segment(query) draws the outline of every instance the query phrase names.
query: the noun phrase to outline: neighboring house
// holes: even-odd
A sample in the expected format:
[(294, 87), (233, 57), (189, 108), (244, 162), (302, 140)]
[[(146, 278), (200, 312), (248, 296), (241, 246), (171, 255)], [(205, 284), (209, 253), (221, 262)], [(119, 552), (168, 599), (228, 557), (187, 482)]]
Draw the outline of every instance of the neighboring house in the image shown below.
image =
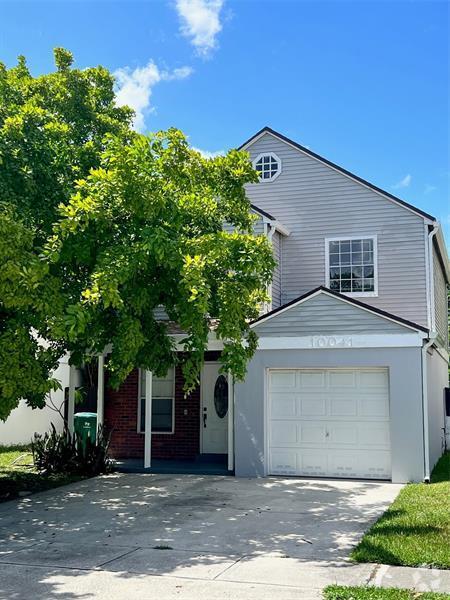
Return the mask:
[(69, 385), (69, 368), (66, 356), (60, 362), (53, 376), (60, 381), (63, 389), (52, 393), (47, 401), (47, 405), (42, 409), (33, 409), (28, 406), (24, 400), (20, 401), (19, 406), (13, 410), (5, 422), (0, 421), (0, 445), (27, 444), (33, 439), (34, 433), (38, 433), (42, 434), (50, 430), (52, 422), (58, 431), (62, 431), (64, 422), (63, 420), (64, 408), (64, 389)]
[[(435, 218), (365, 181), (266, 127), (244, 144), (262, 180), (246, 189), (258, 218), (254, 231), (271, 239), (277, 264), (270, 291), (273, 303), (252, 326), (259, 336), (259, 348), (249, 364), (246, 381), (235, 384), (219, 372), (220, 343), (212, 336), (199, 387), (185, 399), (180, 367), (171, 368), (163, 379), (134, 370), (118, 391), (103, 389), (103, 368), (99, 369), (99, 419), (113, 429), (111, 449), (115, 457), (141, 459), (147, 468), (153, 459), (193, 460), (202, 455), (224, 456), (227, 468), (239, 476), (288, 475), (387, 479), (398, 482), (426, 480), (443, 449), (444, 389), (448, 384), (447, 286), (449, 281), (449, 263), (441, 229)], [(73, 403), (69, 403), (69, 417), (73, 412)], [(72, 377), (70, 398), (75, 384)]]

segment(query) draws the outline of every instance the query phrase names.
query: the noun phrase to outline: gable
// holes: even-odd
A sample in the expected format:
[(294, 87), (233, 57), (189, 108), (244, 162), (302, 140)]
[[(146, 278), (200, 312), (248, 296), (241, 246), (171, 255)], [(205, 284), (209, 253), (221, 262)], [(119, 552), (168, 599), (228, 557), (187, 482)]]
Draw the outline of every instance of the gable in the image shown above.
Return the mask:
[(388, 318), (372, 312), (353, 303), (324, 292), (320, 292), (283, 309), (267, 318), (256, 321), (252, 327), (257, 334), (262, 337), (297, 337), (317, 335), (388, 334), (411, 333), (411, 327), (392, 321)]
[(273, 149), (269, 150), (265, 148), (258, 150), (259, 146), (258, 141), (263, 140), (263, 147), (268, 138), (274, 149), (278, 143), (279, 149), (284, 145), (289, 147), (297, 153), (307, 157), (330, 169), (335, 171), (342, 176), (370, 190), (381, 197), (419, 216), (429, 222), (436, 222), (435, 217), (410, 204), (353, 173), (334, 163), (312, 151), (308, 148), (267, 127), (265, 127), (246, 142), (239, 147), (250, 152), (252, 161), (261, 153), (277, 152)]

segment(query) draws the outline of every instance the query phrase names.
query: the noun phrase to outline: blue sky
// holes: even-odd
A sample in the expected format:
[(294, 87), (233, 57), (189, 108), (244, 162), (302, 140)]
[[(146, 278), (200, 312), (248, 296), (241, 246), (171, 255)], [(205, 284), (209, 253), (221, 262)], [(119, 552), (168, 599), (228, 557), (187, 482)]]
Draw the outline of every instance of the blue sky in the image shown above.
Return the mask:
[(266, 124), (362, 177), (440, 218), (450, 241), (449, 91), (448, 2), (431, 1), (364, 1), (241, 0), (69, 1), (0, 1), (0, 60), (12, 67), (18, 54), (25, 54), (35, 75), (52, 69), (52, 47), (63, 46), (73, 51), (78, 67), (102, 64), (118, 74), (120, 101), (132, 103), (137, 109), (136, 127), (143, 131), (176, 126), (185, 132), (194, 146), (207, 152), (222, 151), (239, 145)]

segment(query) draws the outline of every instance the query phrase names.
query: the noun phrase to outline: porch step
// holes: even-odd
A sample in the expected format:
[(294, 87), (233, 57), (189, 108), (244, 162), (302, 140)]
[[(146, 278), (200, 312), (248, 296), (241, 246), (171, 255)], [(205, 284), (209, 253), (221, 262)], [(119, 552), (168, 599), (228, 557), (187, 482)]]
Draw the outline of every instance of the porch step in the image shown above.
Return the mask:
[(233, 475), (233, 471), (229, 471), (227, 467), (226, 454), (223, 459), (221, 455), (201, 455), (194, 461), (154, 459), (150, 468), (144, 468), (143, 459), (117, 459), (113, 460), (113, 466), (115, 471), (127, 473), (143, 473), (166, 474), (186, 474), (209, 475)]

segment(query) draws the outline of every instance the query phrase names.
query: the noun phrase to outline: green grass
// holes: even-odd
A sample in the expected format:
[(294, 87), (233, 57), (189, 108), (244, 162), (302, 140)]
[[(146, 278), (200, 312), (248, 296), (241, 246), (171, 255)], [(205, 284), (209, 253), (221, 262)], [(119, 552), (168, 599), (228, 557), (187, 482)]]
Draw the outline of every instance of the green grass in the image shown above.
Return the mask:
[(450, 596), (447, 594), (443, 594), (431, 592), (423, 593), (409, 590), (399, 589), (389, 589), (370, 587), (356, 587), (328, 586), (323, 592), (324, 600), (449, 600)]
[(29, 446), (0, 446), (0, 502), (12, 499), (19, 496), (21, 492), (28, 492), (32, 493), (49, 489), (56, 487), (82, 479), (84, 477), (65, 474), (55, 475), (43, 475), (38, 473), (33, 464), (33, 460)]
[(376, 523), (372, 526), (352, 553), (351, 558), (358, 562), (372, 562), (396, 565), (417, 566), (431, 566), (444, 569), (450, 569), (450, 452), (440, 459), (433, 472), (430, 484), (410, 484), (403, 488), (395, 501)]

